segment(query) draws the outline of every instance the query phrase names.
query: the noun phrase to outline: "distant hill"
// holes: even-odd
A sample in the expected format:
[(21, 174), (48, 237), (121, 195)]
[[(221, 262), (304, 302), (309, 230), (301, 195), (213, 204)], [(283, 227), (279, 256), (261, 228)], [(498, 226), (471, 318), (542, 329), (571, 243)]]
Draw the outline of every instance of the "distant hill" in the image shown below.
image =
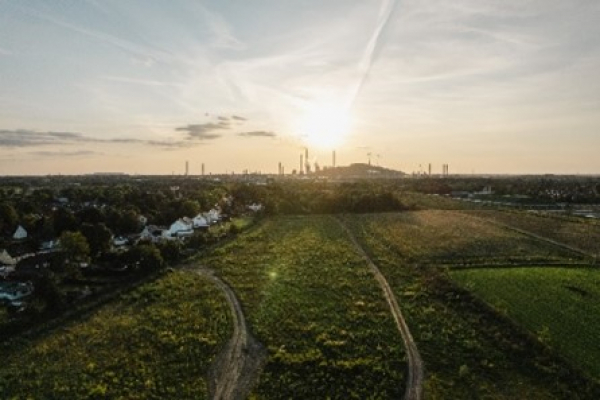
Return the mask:
[(397, 178), (406, 176), (406, 173), (379, 166), (370, 165), (365, 163), (355, 163), (348, 166), (343, 166), (332, 168), (327, 168), (318, 172), (317, 175), (335, 178)]

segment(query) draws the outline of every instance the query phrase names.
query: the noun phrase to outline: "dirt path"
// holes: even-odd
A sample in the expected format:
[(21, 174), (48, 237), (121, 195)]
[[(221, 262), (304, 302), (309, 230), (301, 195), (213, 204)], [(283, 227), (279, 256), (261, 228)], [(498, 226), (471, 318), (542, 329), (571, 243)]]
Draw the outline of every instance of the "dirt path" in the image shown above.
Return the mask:
[(403, 317), (399, 306), (391, 288), (383, 275), (358, 242), (353, 234), (344, 223), (341, 219), (336, 219), (351, 240), (358, 253), (364, 258), (383, 291), (399, 331), (403, 339), (408, 359), (408, 376), (404, 398), (406, 400), (418, 400), (422, 399), (422, 385), (424, 378), (423, 363), (415, 343), (407, 325)]
[(233, 318), (234, 331), (232, 337), (214, 362), (209, 373), (209, 389), (213, 400), (241, 400), (246, 398), (259, 376), (267, 354), (265, 347), (253, 337), (248, 330), (241, 306), (233, 290), (212, 271), (206, 268), (190, 268), (190, 270), (211, 279), (225, 294), (231, 310)]

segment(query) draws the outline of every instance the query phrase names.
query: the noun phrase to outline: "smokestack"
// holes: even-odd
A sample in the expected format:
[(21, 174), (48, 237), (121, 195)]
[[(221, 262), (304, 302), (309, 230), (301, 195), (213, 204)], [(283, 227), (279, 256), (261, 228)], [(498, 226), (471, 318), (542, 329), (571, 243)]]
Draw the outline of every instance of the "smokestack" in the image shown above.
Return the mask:
[(306, 146), (305, 151), (305, 157), (304, 161), (305, 165), (305, 173), (307, 173), (307, 175), (310, 171), (310, 165), (309, 158), (308, 149)]
[(280, 161), (278, 164), (278, 175), (282, 175), (282, 166)]
[(304, 169), (304, 165), (303, 156), (301, 153), (300, 158), (300, 166), (299, 173), (302, 174), (303, 174)]
[(332, 155), (332, 167), (335, 168), (336, 166), (336, 152), (337, 151), (333, 150)]
[(432, 171), (432, 167), (431, 163), (429, 163), (428, 168), (428, 175), (431, 176)]
[(185, 176), (188, 176), (189, 172), (189, 161), (186, 161), (185, 164)]

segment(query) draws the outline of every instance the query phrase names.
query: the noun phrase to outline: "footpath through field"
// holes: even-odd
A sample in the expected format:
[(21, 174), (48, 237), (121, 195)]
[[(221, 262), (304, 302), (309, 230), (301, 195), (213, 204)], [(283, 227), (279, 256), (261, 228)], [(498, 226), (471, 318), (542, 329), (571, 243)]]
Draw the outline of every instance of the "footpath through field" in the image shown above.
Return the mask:
[(348, 227), (344, 223), (341, 219), (337, 220), (352, 242), (358, 253), (364, 258), (383, 291), (399, 331), (403, 339), (408, 359), (408, 376), (404, 398), (406, 400), (420, 400), (422, 397), (422, 387), (424, 378), (423, 363), (419, 352), (398, 304), (395, 296), (387, 280), (364, 250)]
[(192, 267), (188, 269), (212, 280), (224, 293), (231, 310), (233, 319), (233, 335), (214, 363), (209, 374), (209, 386), (212, 400), (239, 400), (246, 399), (253, 385), (258, 379), (263, 363), (266, 358), (267, 352), (263, 345), (254, 338), (248, 330), (245, 318), (240, 303), (232, 289), (211, 270), (203, 267)]

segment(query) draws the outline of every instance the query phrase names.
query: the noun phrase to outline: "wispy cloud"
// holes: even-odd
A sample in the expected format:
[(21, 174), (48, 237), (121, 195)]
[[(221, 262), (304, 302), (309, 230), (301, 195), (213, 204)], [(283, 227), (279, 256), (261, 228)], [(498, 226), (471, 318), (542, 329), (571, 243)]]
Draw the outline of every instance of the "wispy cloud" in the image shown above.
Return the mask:
[(278, 136), (273, 132), (269, 131), (250, 131), (248, 132), (242, 132), (237, 134), (238, 136), (247, 137), (274, 137)]
[[(0, 130), (0, 148), (22, 148), (46, 146), (57, 145), (71, 145), (91, 143), (98, 144), (129, 144), (146, 145), (156, 147), (161, 147), (166, 149), (185, 148), (194, 146), (196, 144), (188, 140), (150, 140), (131, 138), (113, 138), (105, 139), (86, 136), (80, 133), (68, 132), (40, 132), (32, 130), (20, 129), (15, 130)], [(56, 152), (46, 152), (40, 151), (39, 155), (49, 155)]]
[(97, 141), (93, 139), (84, 137), (81, 133), (61, 132), (38, 132), (30, 130), (20, 129), (15, 130), (0, 130), (0, 147), (28, 147), (48, 145), (90, 141)]
[(104, 153), (88, 150), (79, 150), (75, 151), (39, 151), (31, 152), (30, 154), (41, 157), (74, 157), (94, 155), (101, 155)]
[(348, 108), (352, 105), (365, 82), (370, 72), (374, 60), (376, 56), (376, 51), (380, 43), (380, 38), (384, 29), (388, 23), (396, 5), (396, 0), (384, 0), (380, 9), (379, 16), (376, 27), (364, 51), (359, 64), (359, 76), (357, 81), (351, 90), (347, 103)]
[(89, 37), (103, 43), (117, 48), (131, 55), (136, 59), (147, 65), (154, 64), (158, 59), (167, 60), (173, 56), (167, 51), (145, 44), (139, 44), (113, 35), (108, 33), (98, 31), (77, 25), (38, 11), (31, 8), (22, 7), (26, 12), (40, 19), (85, 36)]
[(247, 118), (241, 117), (242, 116), (233, 115), (232, 114), (231, 119), (238, 121), (247, 121)]
[(213, 35), (211, 46), (218, 49), (242, 50), (245, 46), (244, 43), (234, 35), (232, 28), (222, 16), (203, 7), (202, 10), (205, 15), (206, 21)]
[(212, 122), (201, 124), (190, 124), (186, 126), (175, 128), (176, 131), (186, 132), (190, 139), (203, 140), (213, 140), (219, 138), (223, 134), (215, 132), (230, 129), (230, 122), (222, 121), (218, 123), (212, 123)]
[(158, 80), (142, 79), (125, 77), (113, 76), (106, 76), (102, 78), (109, 81), (147, 86), (154, 86), (161, 87), (165, 86), (180, 87), (184, 85), (178, 83)]

